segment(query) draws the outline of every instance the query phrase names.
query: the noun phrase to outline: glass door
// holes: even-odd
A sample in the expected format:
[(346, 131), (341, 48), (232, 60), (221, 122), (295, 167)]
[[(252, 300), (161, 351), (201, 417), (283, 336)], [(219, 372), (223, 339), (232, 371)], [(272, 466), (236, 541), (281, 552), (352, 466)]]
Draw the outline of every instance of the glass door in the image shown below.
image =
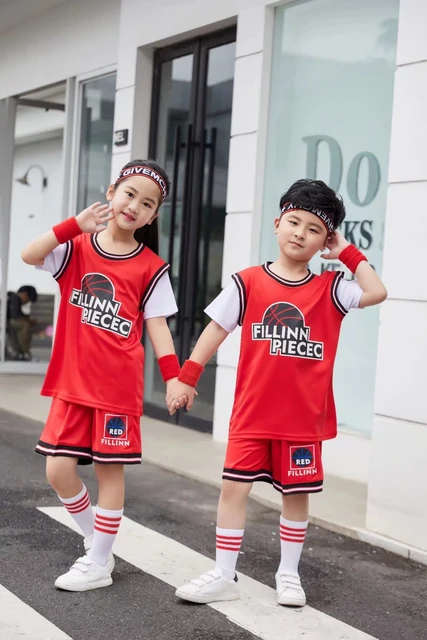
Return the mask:
[[(221, 281), (232, 101), (235, 55), (235, 29), (224, 32), (159, 51), (155, 61), (152, 126), (151, 155), (167, 170), (172, 182), (171, 195), (164, 204), (159, 220), (160, 255), (171, 264), (171, 278), (180, 313), (169, 322), (181, 363), (188, 356), (208, 321), (203, 309), (221, 290)], [(199, 385), (197, 402), (190, 413), (182, 411), (172, 419), (178, 423), (209, 432), (212, 428), (216, 362), (213, 358), (207, 367)], [(145, 382), (145, 406), (147, 414), (166, 419), (164, 384), (160, 376), (150, 345), (147, 343)]]

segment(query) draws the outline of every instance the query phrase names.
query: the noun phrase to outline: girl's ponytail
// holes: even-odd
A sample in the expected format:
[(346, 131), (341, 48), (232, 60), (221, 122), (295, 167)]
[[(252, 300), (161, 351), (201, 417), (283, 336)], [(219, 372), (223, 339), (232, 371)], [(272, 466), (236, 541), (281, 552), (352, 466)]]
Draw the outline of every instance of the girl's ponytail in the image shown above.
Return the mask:
[(157, 254), (159, 253), (159, 243), (158, 222), (157, 218), (150, 224), (148, 224), (136, 230), (134, 234), (134, 237), (136, 241), (143, 244), (148, 247), (152, 251)]

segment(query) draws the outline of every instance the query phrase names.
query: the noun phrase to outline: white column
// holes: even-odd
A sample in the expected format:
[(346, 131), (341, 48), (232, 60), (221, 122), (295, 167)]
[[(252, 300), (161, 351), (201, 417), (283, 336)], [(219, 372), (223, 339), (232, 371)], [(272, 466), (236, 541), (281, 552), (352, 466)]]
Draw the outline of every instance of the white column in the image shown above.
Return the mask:
[[(258, 253), (264, 181), (265, 150), (267, 134), (269, 89), (274, 10), (263, 6), (256, 6), (242, 11), (238, 15), (236, 53), (230, 150), (222, 280), (223, 287), (229, 283), (232, 274), (258, 262)], [(227, 440), (229, 421), (232, 407), (241, 330), (237, 329), (225, 342), (219, 351), (216, 381), (213, 436), (215, 440), (223, 441)]]
[(389, 298), (383, 306), (380, 325), (376, 390), (376, 414), (373, 431), (371, 465), (367, 513), (367, 528), (376, 532), (427, 551), (427, 482), (426, 478), (427, 430), (427, 409), (426, 392), (427, 370), (427, 289), (425, 270), (427, 223), (426, 203), (427, 198), (427, 42), (424, 31), (427, 20), (427, 3), (422, 0), (401, 0), (390, 157), (389, 186), (384, 248), (383, 277), (389, 292)]
[(136, 158), (147, 159), (149, 143), (152, 84), (152, 49), (147, 47), (140, 49), (135, 48), (130, 51), (128, 47), (122, 46), (124, 37), (122, 32), (120, 38), (118, 70), (117, 76), (114, 125), (114, 131), (128, 129), (128, 143), (124, 146), (113, 146), (111, 176), (112, 180), (116, 178), (121, 168), (132, 159)]

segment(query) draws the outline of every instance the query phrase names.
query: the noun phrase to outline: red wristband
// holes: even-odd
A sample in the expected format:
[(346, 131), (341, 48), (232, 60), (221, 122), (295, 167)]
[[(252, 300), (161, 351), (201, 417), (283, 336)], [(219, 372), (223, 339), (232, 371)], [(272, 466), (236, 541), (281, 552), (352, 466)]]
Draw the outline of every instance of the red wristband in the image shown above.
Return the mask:
[(367, 257), (352, 244), (351, 244), (342, 250), (338, 257), (339, 260), (354, 274), (359, 264), (363, 261), (367, 261)]
[(52, 229), (57, 239), (60, 244), (64, 244), (75, 237), (81, 234), (82, 232), (77, 222), (75, 217), (72, 217), (54, 226)]
[(196, 362), (191, 360), (186, 360), (183, 365), (179, 374), (178, 380), (192, 387), (196, 387), (200, 377), (204, 370), (203, 366)]
[(175, 354), (171, 354), (159, 358), (158, 363), (159, 368), (164, 381), (165, 382), (169, 381), (170, 379), (178, 377), (180, 371), (180, 367), (178, 358)]

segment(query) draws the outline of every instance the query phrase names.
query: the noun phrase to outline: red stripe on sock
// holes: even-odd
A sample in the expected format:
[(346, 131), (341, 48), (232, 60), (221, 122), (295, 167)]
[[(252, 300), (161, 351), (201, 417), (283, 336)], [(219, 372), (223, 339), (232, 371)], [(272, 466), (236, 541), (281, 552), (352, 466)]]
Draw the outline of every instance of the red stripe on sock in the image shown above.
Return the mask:
[(88, 494), (87, 493), (87, 497), (84, 502), (79, 502), (78, 504), (74, 504), (70, 505), (66, 504), (64, 505), (68, 512), (71, 513), (79, 513), (90, 507), (90, 499)]
[(282, 539), (280, 540), (284, 540), (292, 542), (304, 542), (305, 538), (305, 536), (293, 536), (289, 535), (281, 534), (280, 538)]
[(224, 536), (218, 535), (217, 534), (216, 539), (219, 540), (226, 542), (237, 542), (241, 543), (243, 539), (243, 536), (238, 537), (234, 536)]
[(305, 535), (307, 528), (293, 528), (285, 527), (284, 525), (280, 525), (280, 531), (284, 533), (288, 533), (303, 534)]
[(119, 527), (113, 530), (109, 530), (104, 528), (100, 526), (95, 523), (94, 528), (96, 530), (105, 533), (113, 535), (117, 534)]
[(83, 497), (78, 500), (74, 502), (69, 503), (63, 503), (67, 508), (70, 507), (77, 507), (82, 503), (86, 501), (89, 497), (88, 491), (87, 490)]
[(226, 550), (228, 551), (239, 552), (240, 550), (240, 546), (238, 547), (229, 547), (217, 544), (216, 547), (216, 549)]
[(96, 513), (96, 519), (105, 523), (103, 524), (113, 524), (120, 523), (120, 522), (122, 518), (121, 516), (117, 518), (112, 518), (100, 515), (101, 514)]

